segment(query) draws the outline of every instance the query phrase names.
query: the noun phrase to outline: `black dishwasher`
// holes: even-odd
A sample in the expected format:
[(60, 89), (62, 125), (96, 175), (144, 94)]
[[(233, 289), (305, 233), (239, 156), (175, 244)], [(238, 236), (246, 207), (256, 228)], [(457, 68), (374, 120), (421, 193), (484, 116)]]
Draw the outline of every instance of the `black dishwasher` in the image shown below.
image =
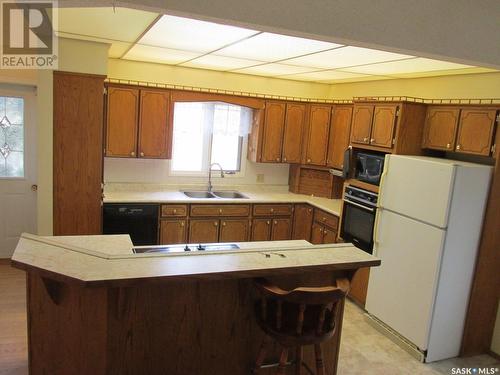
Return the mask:
[(158, 244), (158, 214), (159, 206), (156, 204), (116, 204), (106, 203), (103, 208), (103, 234), (129, 234), (133, 243), (135, 246), (148, 245), (154, 245)]

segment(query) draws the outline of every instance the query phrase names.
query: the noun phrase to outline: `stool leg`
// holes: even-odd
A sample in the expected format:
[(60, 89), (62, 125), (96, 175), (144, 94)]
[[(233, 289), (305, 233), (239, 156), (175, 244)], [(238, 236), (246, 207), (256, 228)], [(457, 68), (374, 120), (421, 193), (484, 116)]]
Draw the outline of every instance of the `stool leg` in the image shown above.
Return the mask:
[(259, 350), (253, 371), (253, 374), (257, 374), (265, 359), (267, 352), (267, 347), (269, 340), (268, 336), (264, 336)]
[(295, 375), (299, 375), (301, 374), (302, 362), (302, 346), (298, 346), (296, 349), (296, 354), (295, 371)]
[(278, 375), (286, 375), (286, 365), (288, 357), (288, 348), (283, 348), (281, 354), (278, 369), (276, 373)]
[(315, 353), (316, 361), (317, 375), (325, 375), (325, 373), (322, 355), (322, 350), (320, 344), (315, 344)]

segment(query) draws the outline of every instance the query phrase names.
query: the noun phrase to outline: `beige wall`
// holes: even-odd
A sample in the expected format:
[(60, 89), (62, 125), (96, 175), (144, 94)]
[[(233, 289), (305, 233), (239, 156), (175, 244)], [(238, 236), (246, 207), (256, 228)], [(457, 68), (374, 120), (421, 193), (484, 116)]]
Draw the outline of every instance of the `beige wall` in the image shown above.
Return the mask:
[(452, 75), (437, 77), (418, 78), (406, 79), (394, 79), (365, 82), (337, 84), (331, 86), (329, 97), (336, 99), (350, 99), (354, 97), (365, 96), (389, 96), (393, 95), (408, 96), (430, 99), (437, 98), (500, 98), (500, 73), (480, 73), (482, 74), (459, 75)]
[[(53, 71), (38, 71), (37, 81), (38, 143), (38, 155), (37, 159), (38, 171), (38, 184), (37, 217), (38, 233), (42, 235), (51, 235), (53, 231), (53, 135)], [(59, 38), (59, 70), (82, 73), (107, 75), (107, 53), (109, 46), (106, 44)]]
[(109, 59), (108, 68), (108, 77), (118, 79), (128, 79), (137, 81), (163, 83), (168, 84), (236, 91), (282, 96), (289, 96), (305, 98), (328, 98), (331, 85), (261, 77), (248, 75), (172, 66), (160, 64), (139, 62), (114, 59)]

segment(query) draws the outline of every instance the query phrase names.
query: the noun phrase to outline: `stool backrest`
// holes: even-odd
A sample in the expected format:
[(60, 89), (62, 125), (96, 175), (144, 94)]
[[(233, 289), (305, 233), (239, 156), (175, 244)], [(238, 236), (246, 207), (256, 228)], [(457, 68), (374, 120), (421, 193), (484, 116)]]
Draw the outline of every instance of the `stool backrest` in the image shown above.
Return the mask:
[(268, 316), (268, 299), (277, 304), (274, 310), (275, 315), (273, 324), (277, 330), (281, 329), (283, 322), (283, 302), (298, 305), (297, 314), (295, 320), (295, 331), (297, 335), (302, 335), (306, 310), (310, 309), (315, 311), (314, 318), (316, 327), (315, 330), (315, 335), (333, 334), (335, 329), (335, 321), (341, 306), (339, 302), (343, 301), (349, 290), (350, 284), (348, 280), (344, 278), (336, 280), (336, 286), (313, 287), (299, 287), (292, 290), (284, 290), (262, 278), (254, 280), (256, 287), (262, 295), (260, 312), (262, 321), (267, 321), (273, 318)]

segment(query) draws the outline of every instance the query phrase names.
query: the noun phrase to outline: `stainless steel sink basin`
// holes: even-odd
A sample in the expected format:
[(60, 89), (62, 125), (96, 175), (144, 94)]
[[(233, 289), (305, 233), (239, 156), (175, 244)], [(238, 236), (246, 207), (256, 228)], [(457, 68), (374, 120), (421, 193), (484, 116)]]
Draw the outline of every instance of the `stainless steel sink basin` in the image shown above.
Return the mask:
[(183, 191), (183, 194), (191, 198), (217, 198), (213, 194), (207, 191)]
[(238, 192), (234, 191), (221, 191), (217, 192), (217, 191), (212, 193), (219, 198), (234, 199), (248, 199), (248, 197)]

